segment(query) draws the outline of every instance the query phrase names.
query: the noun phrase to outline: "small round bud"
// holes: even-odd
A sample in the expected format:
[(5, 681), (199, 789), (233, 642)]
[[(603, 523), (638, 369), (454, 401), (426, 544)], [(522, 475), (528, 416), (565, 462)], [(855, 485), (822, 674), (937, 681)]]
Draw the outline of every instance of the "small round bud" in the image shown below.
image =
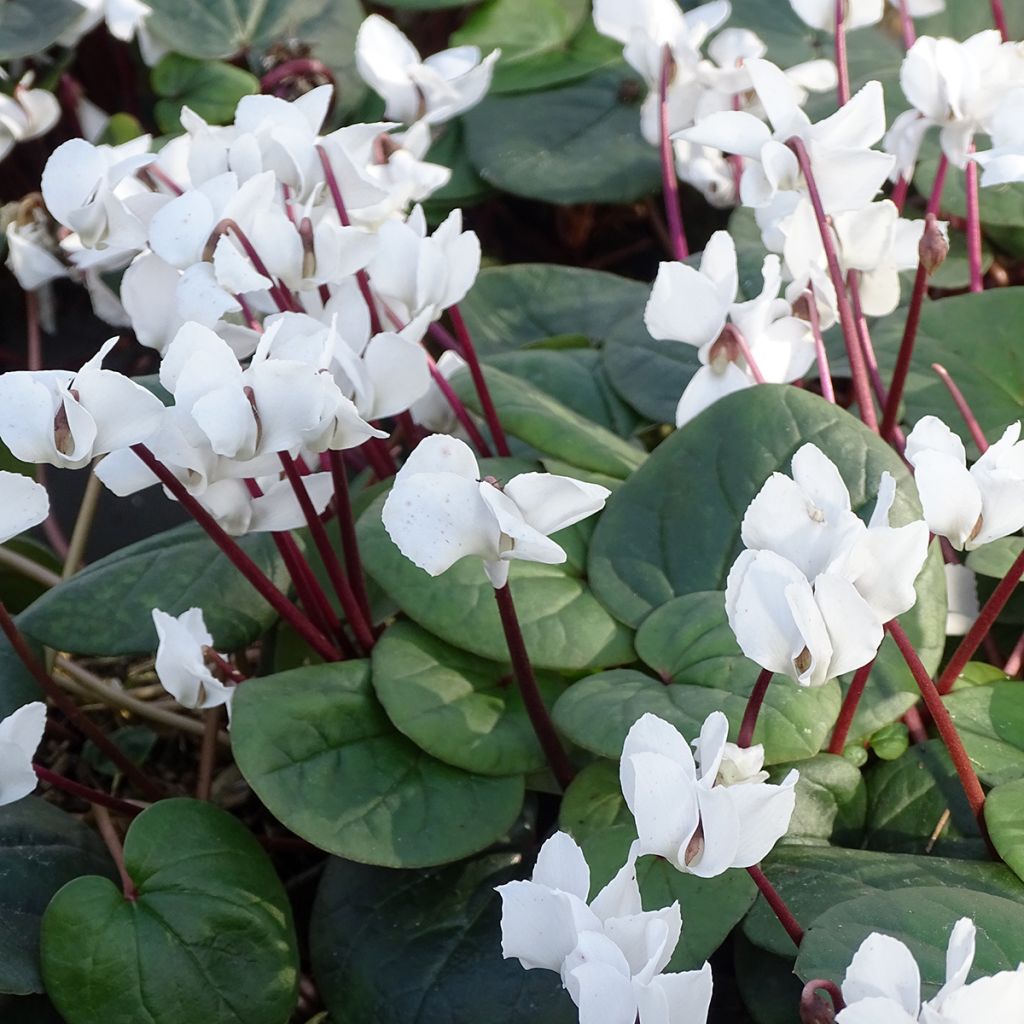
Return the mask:
[(920, 261), (926, 272), (930, 276), (940, 267), (947, 257), (949, 250), (949, 243), (945, 233), (934, 214), (929, 213), (926, 218), (925, 227), (918, 249)]

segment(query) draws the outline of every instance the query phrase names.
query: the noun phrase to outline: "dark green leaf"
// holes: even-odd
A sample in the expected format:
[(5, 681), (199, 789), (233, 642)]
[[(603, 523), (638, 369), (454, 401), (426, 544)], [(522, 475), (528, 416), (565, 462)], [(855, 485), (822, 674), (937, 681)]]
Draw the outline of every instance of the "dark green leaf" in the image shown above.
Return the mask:
[(793, 765), (779, 765), (772, 772), (771, 782), (780, 783), (792, 766), (800, 771), (796, 789), (796, 804), (789, 828), (781, 844), (826, 846), (830, 843), (848, 846), (859, 845), (867, 809), (867, 792), (860, 771), (842, 757), (823, 753)]
[[(941, 886), (962, 890), (966, 898), (990, 893), (1014, 903), (1019, 917), (1024, 899), (1024, 884), (1008, 869), (1001, 865), (932, 857), (902, 855), (836, 848), (785, 846), (776, 849), (764, 863), (765, 872), (801, 925), (807, 930), (826, 910), (862, 896), (881, 894), (892, 899), (899, 891), (931, 886)], [(743, 924), (744, 934), (757, 945), (781, 956), (793, 956), (793, 944), (763, 899), (759, 899)], [(828, 973), (815, 976), (841, 978), (849, 957), (838, 974)]]
[(946, 980), (946, 950), (949, 937), (956, 920), (969, 916), (977, 925), (976, 949), (970, 979), (1014, 969), (1024, 960), (1024, 933), (1020, 930), (1021, 903), (986, 893), (944, 886), (916, 887), (907, 890), (868, 895), (838, 904), (819, 916), (807, 931), (796, 962), (796, 973), (805, 981), (817, 978), (842, 978), (860, 944), (873, 932), (882, 932), (907, 944), (920, 969), (922, 998), (932, 998)]
[(734, 936), (734, 964), (738, 989), (754, 1024), (795, 1024), (794, 1007), (798, 1007), (803, 985), (793, 973), (793, 958), (771, 954), (749, 942), (740, 930)]
[(656, 191), (661, 180), (657, 150), (644, 141), (639, 131), (639, 100), (644, 89), (632, 70), (620, 66), (596, 73), (573, 84), (556, 89), (509, 96), (491, 96), (464, 116), (468, 153), (483, 179), (505, 191), (529, 198), (558, 203), (634, 201)]
[(26, 994), (44, 992), (39, 959), (39, 935), (42, 916), (53, 895), (67, 882), (83, 874), (97, 873), (116, 878), (116, 873), (103, 845), (96, 835), (78, 820), (39, 798), (28, 797), (0, 809), (0, 993)]
[(64, 31), (83, 15), (82, 6), (72, 0), (6, 0), (0, 7), (0, 59), (5, 61), (37, 54), (51, 46)]
[(174, 133), (180, 130), (180, 114), (182, 106), (186, 105), (208, 122), (217, 126), (233, 122), (237, 103), (244, 96), (259, 92), (260, 81), (247, 71), (236, 66), (218, 61), (203, 61), (172, 53), (164, 57), (151, 71), (151, 82), (154, 90), (161, 99), (157, 101), (154, 112), (161, 131)]
[(560, 827), (571, 834), (580, 843), (623, 825), (633, 827), (633, 820), (623, 798), (619, 780), (619, 766), (617, 761), (599, 760), (591, 763), (578, 773), (566, 791), (560, 807), (559, 819)]
[[(95, 562), (46, 593), (21, 615), (20, 622), (25, 632), (51, 648), (84, 654), (112, 655), (154, 652), (157, 640), (151, 612), (155, 607), (175, 616), (193, 606), (201, 608), (217, 649), (235, 650), (253, 641), (276, 620), (273, 610), (197, 526), (186, 524), (129, 546)], [(243, 548), (279, 587), (287, 587), (287, 573), (269, 535), (256, 535), (239, 540)]]
[(1024, 780), (1018, 780), (995, 787), (987, 796), (984, 813), (985, 821), (992, 842), (1001, 859), (1024, 880)]
[(283, 1024), (294, 1006), (298, 977), (298, 955), (289, 901), (268, 857), (243, 825), (211, 804), (174, 798), (154, 805), (133, 821), (124, 844), (125, 865), (138, 891), (137, 901), (127, 902), (114, 882), (95, 876), (79, 877), (62, 888), (49, 905), (42, 924), (42, 960), (47, 992), (70, 1024), (94, 1024), (98, 1021), (146, 1021), (155, 1024)]
[[(43, 698), (40, 687), (4, 635), (0, 635), (0, 719), (4, 718), (25, 704)], [(37, 654), (41, 653), (39, 647), (30, 641), (30, 644)], [(17, 616), (14, 621), (20, 626), (21, 617)]]
[[(507, 659), (507, 646), (491, 588), (478, 558), (466, 558), (437, 578), (431, 577), (404, 557), (388, 536), (380, 519), (383, 497), (369, 507), (357, 523), (365, 569), (415, 622), (450, 644), (497, 662)], [(511, 587), (526, 644), (534, 667), (579, 673), (633, 660), (632, 636), (603, 609), (582, 578), (582, 564), (569, 550), (570, 560), (562, 565), (514, 562), (511, 569)], [(589, 536), (586, 522), (555, 535), (555, 539), (565, 547), (583, 548), (578, 541)], [(493, 459), (481, 470), (505, 480), (520, 469), (516, 464), (503, 471), (508, 464)]]
[(573, 1024), (579, 1016), (556, 974), (542, 970), (524, 971), (518, 962), (501, 957), (500, 902), (493, 886), (527, 874), (517, 854), (501, 854), (429, 871), (393, 871), (332, 860), (327, 867), (314, 905), (310, 939), (314, 976), (335, 1024), (454, 1024), (458, 1022)]
[(988, 785), (994, 786), (1024, 777), (1024, 689), (1018, 681), (1007, 681), (959, 690), (946, 697), (945, 703), (979, 777)]
[[(518, 775), (543, 769), (547, 763), (531, 725), (509, 666), (489, 661), (449, 646), (413, 623), (399, 622), (390, 627), (377, 642), (372, 655), (373, 682), (376, 694), (395, 727), (427, 753), (455, 767), (487, 775)], [(550, 704), (566, 685), (557, 675), (540, 674), (537, 683)]]
[(522, 806), (524, 787), (521, 777), (488, 777), (470, 774), (435, 760), (396, 731), (373, 695), (368, 661), (351, 661), (338, 664), (313, 666), (251, 680), (240, 688), (233, 707), (232, 743), (239, 769), (267, 807), (284, 825), (324, 850), (357, 861), (391, 867), (416, 867), (454, 861), (485, 848), (509, 830)]

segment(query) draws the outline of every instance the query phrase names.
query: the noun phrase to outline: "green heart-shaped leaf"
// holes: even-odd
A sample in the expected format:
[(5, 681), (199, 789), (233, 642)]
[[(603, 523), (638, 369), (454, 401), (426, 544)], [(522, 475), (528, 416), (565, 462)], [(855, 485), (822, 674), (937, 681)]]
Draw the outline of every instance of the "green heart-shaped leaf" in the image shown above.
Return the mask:
[(125, 865), (137, 889), (137, 899), (129, 902), (109, 879), (89, 875), (72, 880), (56, 894), (43, 917), (41, 950), (46, 991), (69, 1024), (146, 1021), (156, 1024), (283, 1024), (294, 1007), (298, 976), (298, 954), (289, 901), (269, 859), (245, 827), (233, 817), (209, 804), (174, 798), (153, 805), (132, 822), (124, 846)]
[(944, 698), (947, 708), (974, 766), (983, 782), (995, 786), (1024, 777), (1024, 688), (1015, 680), (957, 690)]
[(1018, 876), (1024, 879), (1024, 778), (995, 787), (987, 796), (984, 810), (985, 822), (992, 842), (1000, 856)]

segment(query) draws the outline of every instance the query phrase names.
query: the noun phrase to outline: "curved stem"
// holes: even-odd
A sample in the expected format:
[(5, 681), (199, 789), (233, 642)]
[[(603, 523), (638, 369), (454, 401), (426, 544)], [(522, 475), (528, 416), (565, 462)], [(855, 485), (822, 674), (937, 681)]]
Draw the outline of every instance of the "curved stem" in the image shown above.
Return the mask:
[(833, 732), (829, 747), (828, 752), (835, 755), (841, 755), (845, 748), (847, 736), (874, 664), (874, 659), (856, 671), (848, 691), (844, 698)]
[[(834, 1015), (844, 1009), (846, 1005), (838, 986), (830, 980), (824, 979), (815, 979), (805, 985), (802, 992), (800, 1002), (800, 1011), (801, 1021), (810, 1024), (827, 1020), (834, 1020)], [(831, 1008), (824, 1004), (819, 995), (819, 990), (827, 993), (831, 1001)]]
[(778, 920), (794, 943), (799, 948), (803, 940), (804, 932), (783, 899), (767, 878), (759, 865), (755, 865), (746, 869)]
[(839, 315), (851, 369), (855, 397), (861, 412), (862, 421), (877, 434), (878, 428), (877, 419), (872, 399), (862, 347), (849, 297), (847, 293), (833, 237), (816, 183), (808, 152), (801, 138), (795, 136), (786, 143), (798, 158), (818, 225), (832, 283), (836, 293)]
[(24, 666), (35, 679), (46, 696), (66, 717), (82, 736), (92, 741), (149, 800), (158, 800), (163, 794), (162, 789), (153, 782), (138, 765), (127, 756), (100, 727), (87, 717), (74, 701), (58, 686), (29, 646), (4, 604), (0, 601), (0, 627)]
[(462, 355), (468, 366), (473, 382), (481, 403), (482, 412), (487, 423), (498, 454), (505, 457), (510, 456), (511, 452), (485, 379), (476, 351), (465, 323), (457, 305), (452, 305), (448, 311)]
[(675, 261), (683, 261), (690, 255), (682, 218), (677, 177), (669, 128), (668, 88), (675, 69), (675, 62), (670, 45), (663, 46), (659, 82), (659, 126), (660, 156), (666, 214)]
[(145, 808), (117, 798), (62, 776), (38, 764), (33, 764), (33, 770), (39, 779), (60, 790), (96, 805), (105, 807), (118, 813), (134, 817), (141, 813)]
[(969, 431), (977, 447), (982, 454), (988, 449), (989, 445), (977, 419), (965, 397), (951, 377), (947, 370), (941, 364), (935, 363), (931, 368), (938, 375), (949, 392)]
[(747, 703), (737, 739), (737, 745), (741, 747), (750, 747), (760, 710), (773, 675), (770, 670), (762, 669), (755, 683)]
[[(983, 811), (985, 795), (966, 750), (939, 692), (920, 659), (911, 642), (895, 619), (886, 624), (885, 629), (892, 636), (912, 673), (924, 700), (926, 706), (946, 746), (957, 772), (973, 814), (984, 830)], [(1019, 560), (1024, 564), (1024, 554)]]
[(229, 560), (281, 617), (325, 660), (331, 662), (341, 660), (340, 655), (328, 639), (277, 587), (232, 537), (228, 535), (210, 513), (189, 493), (185, 487), (152, 453), (144, 444), (130, 446), (135, 453), (210, 537)]
[(502, 587), (493, 589), (513, 668), (524, 704), (535, 733), (556, 779), (564, 791), (571, 782), (575, 773), (560, 740), (538, 687), (528, 655), (508, 583)]

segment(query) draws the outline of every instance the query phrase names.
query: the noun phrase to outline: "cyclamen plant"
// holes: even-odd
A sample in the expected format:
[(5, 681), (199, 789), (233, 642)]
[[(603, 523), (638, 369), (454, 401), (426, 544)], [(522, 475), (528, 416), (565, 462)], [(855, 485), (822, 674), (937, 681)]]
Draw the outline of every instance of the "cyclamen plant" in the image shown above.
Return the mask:
[(1024, 448), (1017, 360), (1022, 307), (1024, 19), (997, 0), (710, 0), (481, 1), (457, 12), (419, 1), (368, 14), (357, 1), (184, 5), (168, 0), (9, 0), (0, 21), (0, 187), (11, 315), (0, 397), (0, 913), (0, 1017), (37, 1024), (314, 1024), (375, 1021), (385, 1024), (692, 1024), (1024, 1021), (1024, 643), (1016, 591), (1024, 572)]

